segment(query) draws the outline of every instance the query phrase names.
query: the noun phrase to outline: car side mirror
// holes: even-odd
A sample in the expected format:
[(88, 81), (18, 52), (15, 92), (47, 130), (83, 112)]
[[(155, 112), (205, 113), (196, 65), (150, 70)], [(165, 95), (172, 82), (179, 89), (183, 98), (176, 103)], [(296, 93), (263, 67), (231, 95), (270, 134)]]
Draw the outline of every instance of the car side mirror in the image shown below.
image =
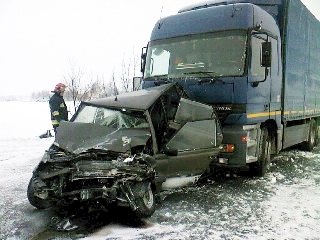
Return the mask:
[(177, 156), (178, 154), (178, 149), (173, 148), (169, 148), (165, 147), (163, 150), (163, 153), (169, 156)]

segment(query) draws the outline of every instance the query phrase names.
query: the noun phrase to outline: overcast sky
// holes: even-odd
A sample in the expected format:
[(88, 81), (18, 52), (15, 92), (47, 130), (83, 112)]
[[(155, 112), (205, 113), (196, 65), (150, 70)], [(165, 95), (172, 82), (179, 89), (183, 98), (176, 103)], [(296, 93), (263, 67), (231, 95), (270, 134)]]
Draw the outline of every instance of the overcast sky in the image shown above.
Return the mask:
[[(140, 53), (142, 47), (146, 45), (149, 39), (151, 31), (155, 23), (159, 18), (174, 14), (182, 7), (200, 1), (194, 0), (124, 0), (120, 1), (102, 0), (0, 0), (0, 75), (1, 89), (0, 96), (10, 96), (31, 95), (31, 93), (43, 90), (52, 90), (56, 82), (63, 82), (63, 78), (73, 67), (80, 68), (88, 75), (96, 76), (101, 75), (108, 81), (113, 71), (119, 70), (122, 59), (133, 55), (133, 51)], [(303, 0), (304, 3), (319, 20), (320, 18), (320, 0)]]

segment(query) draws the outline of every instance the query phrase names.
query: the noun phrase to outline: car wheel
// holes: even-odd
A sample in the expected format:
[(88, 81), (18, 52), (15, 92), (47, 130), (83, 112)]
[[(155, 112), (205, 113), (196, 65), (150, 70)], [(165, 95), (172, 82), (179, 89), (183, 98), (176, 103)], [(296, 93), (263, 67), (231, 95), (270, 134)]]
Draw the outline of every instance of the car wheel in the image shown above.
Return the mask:
[(250, 168), (250, 172), (252, 176), (262, 177), (264, 176), (269, 165), (271, 160), (271, 151), (272, 141), (267, 129), (265, 128), (261, 130), (260, 146), (258, 156), (258, 161), (250, 164), (249, 166)]
[(150, 182), (143, 182), (145, 183), (140, 183), (135, 185), (133, 190), (135, 197), (135, 203), (137, 207), (135, 211), (135, 213), (136, 217), (141, 218), (147, 218), (151, 216), (154, 213), (155, 209), (155, 198), (154, 193), (152, 189), (151, 184)]
[(35, 197), (34, 180), (36, 179), (32, 178), (31, 178), (28, 185), (27, 193), (27, 197), (31, 205), (39, 209), (45, 209), (51, 207), (51, 203), (47, 200), (42, 199), (36, 196)]

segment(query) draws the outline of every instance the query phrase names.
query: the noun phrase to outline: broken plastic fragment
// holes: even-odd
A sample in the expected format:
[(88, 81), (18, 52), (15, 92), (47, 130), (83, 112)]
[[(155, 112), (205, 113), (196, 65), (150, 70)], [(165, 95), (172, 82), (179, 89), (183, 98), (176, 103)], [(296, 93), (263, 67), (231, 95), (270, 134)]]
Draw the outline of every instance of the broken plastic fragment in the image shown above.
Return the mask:
[(129, 157), (125, 158), (123, 162), (128, 163), (128, 162), (132, 162), (134, 159), (136, 155), (136, 154), (131, 157)]
[(55, 226), (58, 231), (71, 231), (79, 228), (78, 227), (78, 226), (72, 223), (69, 218), (64, 218), (66, 219), (63, 219), (59, 221), (58, 222), (56, 218), (56, 222), (57, 221), (55, 225), (57, 226)]

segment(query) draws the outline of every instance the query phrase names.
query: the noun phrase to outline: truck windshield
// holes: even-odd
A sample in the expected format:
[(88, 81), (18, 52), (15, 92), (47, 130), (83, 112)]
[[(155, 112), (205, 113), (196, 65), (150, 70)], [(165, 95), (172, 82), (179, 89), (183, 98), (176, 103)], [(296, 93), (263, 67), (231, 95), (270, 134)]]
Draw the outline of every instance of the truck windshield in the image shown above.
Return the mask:
[(226, 32), (211, 33), (191, 35), (174, 38), (153, 41), (149, 43), (145, 72), (144, 76), (146, 79), (154, 77), (169, 78), (177, 78), (184, 77), (189, 74), (193, 74), (199, 77), (205, 77), (205, 73), (214, 73), (214, 75), (218, 77), (227, 76), (240, 76), (244, 74), (246, 57), (246, 51), (247, 35), (245, 31), (224, 31)]

